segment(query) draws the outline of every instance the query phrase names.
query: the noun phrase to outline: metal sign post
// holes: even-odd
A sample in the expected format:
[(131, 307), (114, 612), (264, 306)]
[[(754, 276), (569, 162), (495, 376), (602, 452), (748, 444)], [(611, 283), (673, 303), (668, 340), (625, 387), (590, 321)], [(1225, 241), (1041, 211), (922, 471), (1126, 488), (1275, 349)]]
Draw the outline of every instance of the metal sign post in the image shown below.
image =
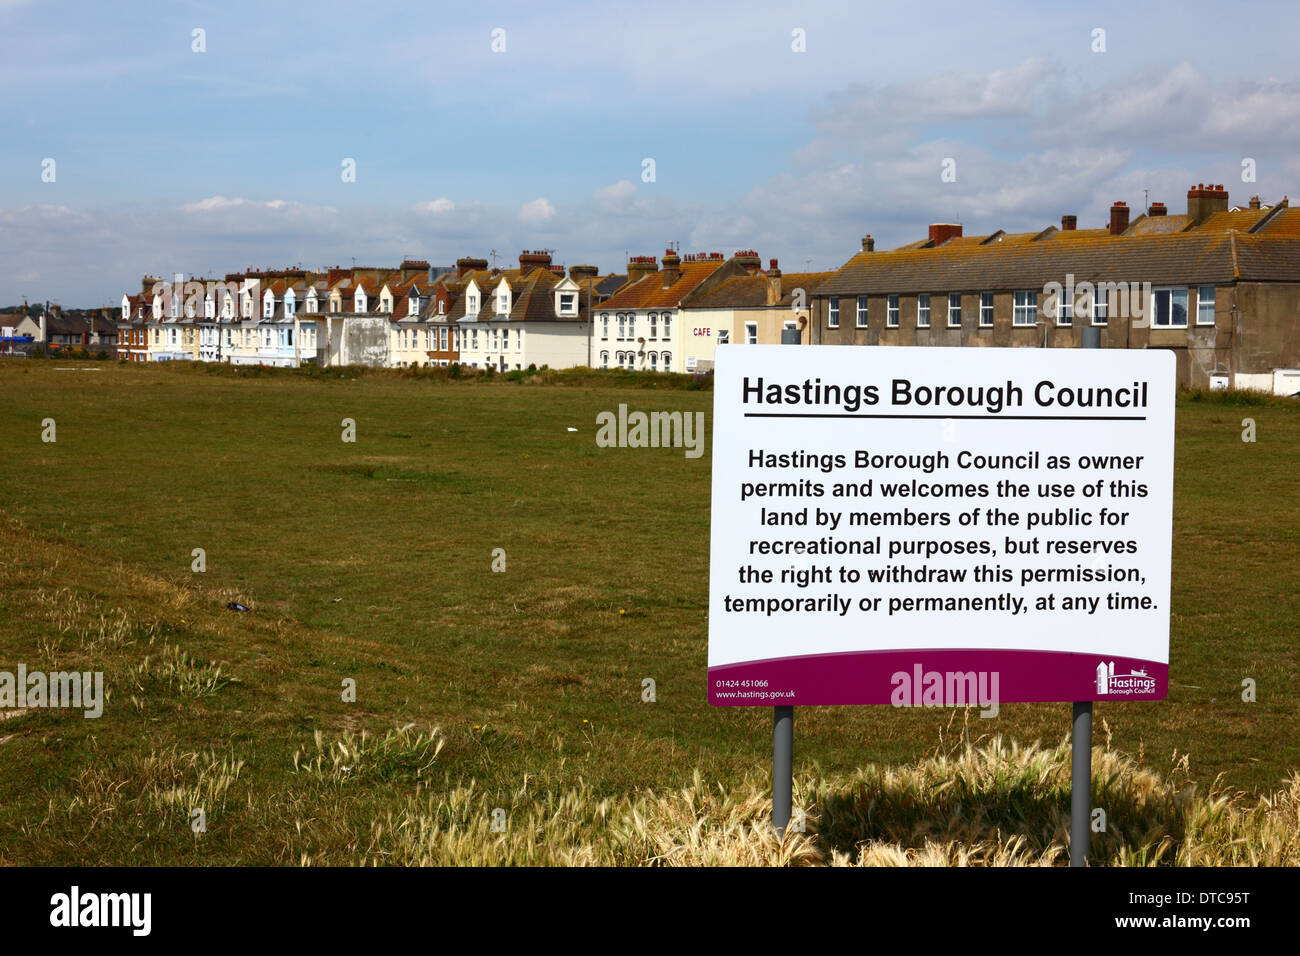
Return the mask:
[(792, 815), (793, 737), (794, 706), (776, 706), (774, 710), (773, 755), (773, 826), (778, 839), (783, 839)]
[[(1071, 814), (1070, 831), (1070, 867), (1086, 867), (1090, 848), (1092, 710), (1092, 701), (1075, 701), (1072, 706)], [(1100, 327), (1088, 325), (1081, 329), (1081, 347), (1088, 349), (1100, 348)]]
[(1092, 701), (1073, 702), (1072, 728), (1071, 807), (1070, 842), (1070, 867), (1086, 867), (1090, 846), (1091, 748), (1092, 736)]

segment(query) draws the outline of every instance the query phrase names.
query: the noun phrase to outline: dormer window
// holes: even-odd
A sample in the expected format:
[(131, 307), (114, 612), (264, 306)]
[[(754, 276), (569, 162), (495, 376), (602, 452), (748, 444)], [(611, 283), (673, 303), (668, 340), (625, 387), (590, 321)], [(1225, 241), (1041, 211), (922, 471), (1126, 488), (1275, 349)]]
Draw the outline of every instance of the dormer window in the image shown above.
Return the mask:
[(408, 314), (413, 315), (417, 315), (420, 307), (420, 297), (414, 294), (409, 297), (409, 307)]
[(498, 306), (497, 310), (499, 314), (509, 313), (510, 309), (510, 297), (508, 292), (503, 292), (498, 295)]
[(204, 299), (204, 317), (210, 319), (215, 317), (215, 302), (213, 297), (210, 295)]
[(467, 312), (476, 315), (478, 311), (478, 297), (472, 294), (467, 297)]
[(359, 312), (365, 312), (367, 304), (365, 294), (359, 290), (354, 297), (354, 311)]
[(445, 314), (446, 308), (446, 304), (445, 300), (439, 300), (438, 305), (438, 314)]
[(560, 315), (577, 315), (577, 294), (572, 292), (561, 292), (559, 295), (559, 308), (558, 310)]
[(272, 318), (274, 311), (274, 296), (268, 293), (268, 294), (264, 299), (264, 318)]

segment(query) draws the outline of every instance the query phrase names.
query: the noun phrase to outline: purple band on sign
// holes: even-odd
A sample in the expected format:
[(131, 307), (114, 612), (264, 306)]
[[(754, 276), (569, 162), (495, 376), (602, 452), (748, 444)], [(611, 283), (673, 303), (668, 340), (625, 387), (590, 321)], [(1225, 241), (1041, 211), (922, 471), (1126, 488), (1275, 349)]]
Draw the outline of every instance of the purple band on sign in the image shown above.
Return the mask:
[(708, 671), (709, 703), (719, 706), (822, 706), (826, 705), (983, 706), (993, 703), (1066, 701), (1161, 700), (1168, 694), (1168, 664), (1146, 660), (1060, 651), (939, 648), (933, 649), (861, 651), (788, 657), (711, 667)]

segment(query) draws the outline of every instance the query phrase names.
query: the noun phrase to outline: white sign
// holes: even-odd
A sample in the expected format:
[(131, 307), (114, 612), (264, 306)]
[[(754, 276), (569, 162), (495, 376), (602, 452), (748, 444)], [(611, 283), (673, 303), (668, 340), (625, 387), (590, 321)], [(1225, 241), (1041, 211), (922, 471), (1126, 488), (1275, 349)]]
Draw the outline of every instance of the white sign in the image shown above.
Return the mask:
[(1066, 349), (728, 345), (718, 348), (714, 387), (714, 436), (708, 666), (710, 702), (717, 705), (960, 704), (991, 694), (995, 702), (1163, 698), (1168, 682), (1175, 366), (1173, 352)]

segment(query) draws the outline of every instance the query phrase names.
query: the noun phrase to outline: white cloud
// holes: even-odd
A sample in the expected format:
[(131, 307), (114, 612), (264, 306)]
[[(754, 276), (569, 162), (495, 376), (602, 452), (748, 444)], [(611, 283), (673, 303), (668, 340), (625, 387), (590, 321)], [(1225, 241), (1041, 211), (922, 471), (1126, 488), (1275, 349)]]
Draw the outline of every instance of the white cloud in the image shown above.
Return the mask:
[(556, 211), (553, 205), (546, 198), (539, 198), (523, 204), (519, 213), (520, 220), (526, 224), (534, 226), (545, 224), (555, 217)]
[(243, 198), (228, 198), (218, 195), (187, 204), (181, 205), (184, 212), (207, 212), (245, 207), (277, 210), (283, 208), (296, 207), (302, 204), (284, 200), (256, 201)]
[(638, 187), (628, 180), (621, 180), (610, 185), (597, 189), (593, 194), (593, 199), (597, 207), (605, 212), (618, 213), (628, 212), (632, 210)]
[(452, 200), (442, 197), (435, 200), (415, 204), (413, 208), (416, 212), (434, 215), (445, 215), (454, 211), (456, 205)]

